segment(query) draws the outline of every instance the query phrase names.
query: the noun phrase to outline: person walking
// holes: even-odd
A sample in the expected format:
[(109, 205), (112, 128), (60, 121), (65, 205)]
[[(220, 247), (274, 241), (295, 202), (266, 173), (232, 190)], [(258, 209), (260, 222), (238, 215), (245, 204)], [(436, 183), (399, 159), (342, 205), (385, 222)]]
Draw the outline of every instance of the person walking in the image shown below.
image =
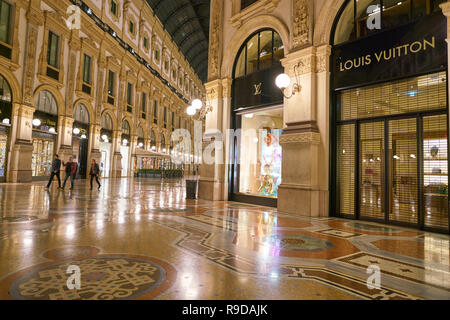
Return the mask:
[(58, 187), (60, 190), (61, 186), (60, 172), (61, 164), (61, 160), (60, 160), (58, 155), (56, 153), (54, 156), (54, 159), (52, 163), (50, 178), (48, 183), (46, 187), (46, 189), (49, 189), (52, 183), (54, 176), (56, 176), (58, 180)]
[(94, 176), (98, 185), (98, 190), (100, 190), (101, 186), (101, 185), (98, 178), (99, 176), (100, 171), (99, 166), (93, 158), (91, 162), (90, 175), (90, 189), (91, 191), (93, 186), (93, 182)]
[(73, 159), (71, 156), (68, 163), (64, 163), (63, 161), (63, 166), (65, 166), (65, 168), (66, 176), (63, 184), (62, 189), (64, 189), (67, 181), (70, 176), (71, 182), (71, 188), (69, 189), (73, 190), (74, 186), (74, 182), (76, 175), (78, 167), (78, 163), (73, 161)]

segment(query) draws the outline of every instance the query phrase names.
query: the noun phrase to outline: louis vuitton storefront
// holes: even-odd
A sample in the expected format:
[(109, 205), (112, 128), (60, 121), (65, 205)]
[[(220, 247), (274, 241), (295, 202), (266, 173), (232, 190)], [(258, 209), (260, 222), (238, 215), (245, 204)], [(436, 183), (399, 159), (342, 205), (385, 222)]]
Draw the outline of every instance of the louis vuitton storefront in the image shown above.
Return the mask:
[(275, 85), (275, 79), (278, 74), (284, 73), (280, 61), (284, 56), (284, 47), (279, 35), (271, 29), (264, 29), (256, 32), (249, 37), (242, 46), (235, 61), (232, 88), (232, 104), (231, 121), (232, 127), (236, 132), (240, 130), (240, 136), (234, 138), (233, 147), (232, 164), (230, 171), (230, 199), (237, 201), (273, 206), (277, 206), (278, 187), (281, 182), (281, 148), (279, 141), (283, 126), (283, 96), (281, 92)]
[(332, 69), (331, 145), (332, 155), (332, 168), (330, 192), (331, 198), (331, 213), (340, 217), (377, 221), (448, 233), (449, 226), (448, 211), (448, 124), (446, 19), (437, 6), (438, 1), (408, 1), (391, 3), (385, 0), (381, 22), (385, 28), (377, 32), (363, 32), (368, 17), (364, 13), (362, 1), (351, 0), (343, 7), (334, 27), (334, 41), (331, 61)]

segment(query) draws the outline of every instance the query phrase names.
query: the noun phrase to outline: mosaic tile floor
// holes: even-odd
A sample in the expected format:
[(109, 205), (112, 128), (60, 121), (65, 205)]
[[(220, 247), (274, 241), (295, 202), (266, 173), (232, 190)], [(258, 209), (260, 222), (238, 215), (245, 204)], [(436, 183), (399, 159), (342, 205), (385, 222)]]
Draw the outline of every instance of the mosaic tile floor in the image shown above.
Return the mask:
[[(448, 236), (364, 222), (330, 218), (306, 218), (277, 213), (276, 209), (229, 202), (217, 202), (184, 200), (184, 182), (143, 179), (105, 179), (101, 190), (90, 191), (84, 181), (78, 181), (74, 191), (44, 190), (44, 183), (0, 184), (0, 299), (254, 299), (450, 299), (450, 240)], [(67, 269), (71, 264), (80, 267), (81, 289), (69, 290)], [(376, 265), (381, 269), (381, 287), (369, 289), (367, 267)]]

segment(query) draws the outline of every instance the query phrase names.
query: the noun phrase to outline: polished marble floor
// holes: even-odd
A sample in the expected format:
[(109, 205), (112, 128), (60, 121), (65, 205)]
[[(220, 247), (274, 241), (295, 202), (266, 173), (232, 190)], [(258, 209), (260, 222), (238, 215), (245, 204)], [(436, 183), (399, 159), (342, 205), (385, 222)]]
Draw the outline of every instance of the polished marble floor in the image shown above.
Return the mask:
[[(85, 181), (78, 181), (74, 191), (56, 189), (55, 183), (49, 191), (44, 190), (45, 183), (15, 184), (0, 184), (0, 299), (297, 299), (450, 299), (450, 236), (364, 222), (330, 218), (306, 218), (277, 213), (276, 209), (237, 203), (185, 200), (183, 180), (123, 179), (105, 179), (101, 190), (90, 191)], [(68, 290), (67, 285), (69, 265), (80, 267), (81, 289)], [(380, 286), (368, 288), (368, 266), (378, 266), (381, 272)]]

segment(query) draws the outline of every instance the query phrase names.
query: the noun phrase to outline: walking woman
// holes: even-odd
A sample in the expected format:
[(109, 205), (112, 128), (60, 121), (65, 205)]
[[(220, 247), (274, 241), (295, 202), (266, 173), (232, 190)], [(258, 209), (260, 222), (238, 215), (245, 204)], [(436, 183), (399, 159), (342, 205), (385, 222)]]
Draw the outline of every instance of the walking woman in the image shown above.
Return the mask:
[(90, 171), (90, 189), (91, 191), (93, 186), (93, 182), (94, 176), (98, 185), (98, 190), (100, 190), (101, 186), (101, 185), (98, 178), (99, 176), (100, 171), (99, 166), (94, 159), (92, 159)]

